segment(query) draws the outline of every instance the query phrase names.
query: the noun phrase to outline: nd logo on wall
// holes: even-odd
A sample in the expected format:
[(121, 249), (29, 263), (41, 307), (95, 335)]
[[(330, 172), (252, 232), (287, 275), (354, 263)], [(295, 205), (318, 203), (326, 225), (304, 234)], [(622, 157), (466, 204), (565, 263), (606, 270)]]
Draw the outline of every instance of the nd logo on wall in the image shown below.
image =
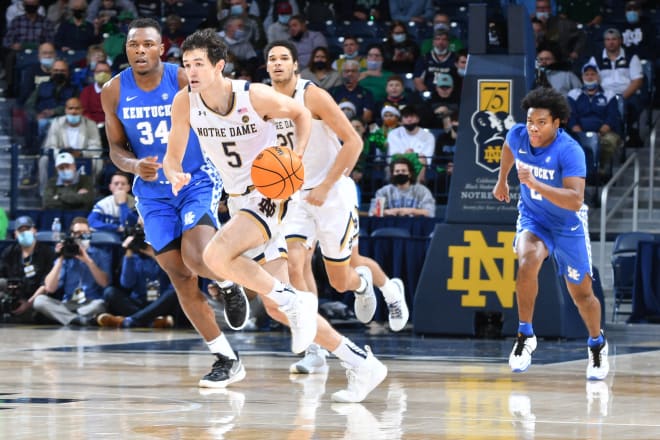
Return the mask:
[(448, 245), (448, 255), (451, 261), (451, 275), (447, 280), (447, 291), (461, 294), (461, 307), (471, 307), (482, 308), (486, 306), (487, 299), (484, 294), (488, 292), (495, 294), (502, 308), (510, 309), (514, 306), (515, 283), (515, 266), (517, 257), (512, 249), (515, 232), (511, 231), (498, 231), (496, 235), (498, 244), (494, 246), (489, 246), (481, 230), (464, 230), (463, 235), (463, 240), (467, 245)]
[(508, 131), (516, 122), (511, 114), (512, 90), (512, 80), (488, 80), (478, 80), (478, 95), (476, 111), (471, 115), (471, 124), (475, 134), (474, 140), (475, 144), (475, 161), (477, 165), (491, 172), (498, 172), (502, 148)]

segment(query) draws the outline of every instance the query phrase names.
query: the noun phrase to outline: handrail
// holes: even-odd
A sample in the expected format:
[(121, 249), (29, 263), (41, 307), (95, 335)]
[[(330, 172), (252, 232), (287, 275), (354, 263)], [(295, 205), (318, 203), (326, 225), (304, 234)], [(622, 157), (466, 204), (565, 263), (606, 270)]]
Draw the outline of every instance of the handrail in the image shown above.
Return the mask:
[[(627, 202), (627, 196), (633, 191), (633, 205), (632, 232), (637, 231), (638, 227), (639, 193), (640, 169), (639, 159), (637, 153), (633, 153), (607, 183), (602, 189), (601, 196), (600, 227), (600, 241), (599, 270), (601, 274), (605, 271), (605, 251), (606, 223), (619, 209), (623, 203)], [(610, 188), (626, 173), (631, 164), (634, 164), (634, 178), (632, 183), (627, 187), (622, 195), (608, 214), (607, 209), (608, 197)]]
[(654, 186), (655, 155), (656, 131), (658, 123), (658, 119), (653, 125), (652, 123), (649, 139), (649, 176), (648, 199), (648, 220), (653, 218)]

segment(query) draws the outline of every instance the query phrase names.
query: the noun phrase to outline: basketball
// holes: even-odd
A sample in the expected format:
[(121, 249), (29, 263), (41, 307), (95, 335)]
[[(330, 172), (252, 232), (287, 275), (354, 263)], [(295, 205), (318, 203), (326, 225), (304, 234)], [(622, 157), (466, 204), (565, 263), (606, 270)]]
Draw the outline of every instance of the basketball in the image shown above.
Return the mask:
[(255, 158), (251, 168), (251, 175), (252, 181), (258, 191), (266, 197), (272, 199), (287, 199), (294, 193), (301, 188), (304, 178), (304, 170), (303, 165), (299, 157), (288, 147), (273, 146), (265, 149)]

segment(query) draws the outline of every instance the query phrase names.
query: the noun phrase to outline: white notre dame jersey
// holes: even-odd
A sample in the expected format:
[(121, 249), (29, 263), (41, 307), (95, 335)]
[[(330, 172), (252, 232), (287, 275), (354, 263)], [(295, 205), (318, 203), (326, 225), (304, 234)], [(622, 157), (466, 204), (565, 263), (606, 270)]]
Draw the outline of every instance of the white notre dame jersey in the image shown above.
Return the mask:
[[(304, 189), (310, 189), (322, 183), (335, 161), (341, 145), (336, 135), (324, 121), (312, 118), (310, 140), (303, 156), (304, 176), (305, 174)], [(293, 121), (289, 119), (276, 119), (275, 124), (277, 131), (277, 143), (282, 146), (295, 147), (295, 127)], [(304, 96), (307, 86), (316, 87), (311, 81), (298, 78), (293, 98), (304, 105)]]
[(233, 99), (231, 107), (226, 115), (221, 115), (208, 108), (204, 103), (199, 93), (189, 92), (190, 106), (190, 124), (193, 130), (198, 136), (202, 149), (218, 170), (223, 180), (225, 190), (230, 194), (243, 194), (252, 184), (250, 173), (252, 164), (257, 155), (265, 148), (276, 145), (276, 136), (275, 127), (272, 122), (263, 120), (255, 110), (251, 102), (249, 94), (249, 83), (242, 80), (230, 80), (232, 84)]

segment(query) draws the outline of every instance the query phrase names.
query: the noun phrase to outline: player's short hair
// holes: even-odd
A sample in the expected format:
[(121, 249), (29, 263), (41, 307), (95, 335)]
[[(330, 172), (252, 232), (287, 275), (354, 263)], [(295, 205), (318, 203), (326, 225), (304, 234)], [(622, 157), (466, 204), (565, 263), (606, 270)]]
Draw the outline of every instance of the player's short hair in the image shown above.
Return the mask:
[(182, 54), (195, 49), (205, 50), (208, 58), (211, 64), (215, 65), (221, 60), (226, 60), (227, 56), (227, 47), (225, 43), (215, 30), (208, 28), (207, 29), (199, 30), (190, 35), (186, 38), (181, 46), (181, 50)]
[(128, 32), (133, 29), (144, 28), (152, 28), (156, 29), (159, 35), (162, 34), (162, 29), (159, 22), (152, 18), (139, 18), (132, 20), (129, 24), (127, 33)]
[(277, 47), (284, 47), (289, 51), (294, 62), (298, 62), (298, 52), (296, 47), (291, 41), (285, 40), (278, 40), (270, 43), (266, 46), (265, 51), (266, 57), (272, 48)]
[(570, 108), (567, 100), (565, 96), (553, 88), (545, 87), (538, 87), (529, 92), (523, 99), (521, 103), (521, 107), (526, 116), (529, 109), (532, 108), (541, 108), (549, 110), (550, 113), (553, 119), (559, 119), (563, 122), (567, 121), (570, 115)]

